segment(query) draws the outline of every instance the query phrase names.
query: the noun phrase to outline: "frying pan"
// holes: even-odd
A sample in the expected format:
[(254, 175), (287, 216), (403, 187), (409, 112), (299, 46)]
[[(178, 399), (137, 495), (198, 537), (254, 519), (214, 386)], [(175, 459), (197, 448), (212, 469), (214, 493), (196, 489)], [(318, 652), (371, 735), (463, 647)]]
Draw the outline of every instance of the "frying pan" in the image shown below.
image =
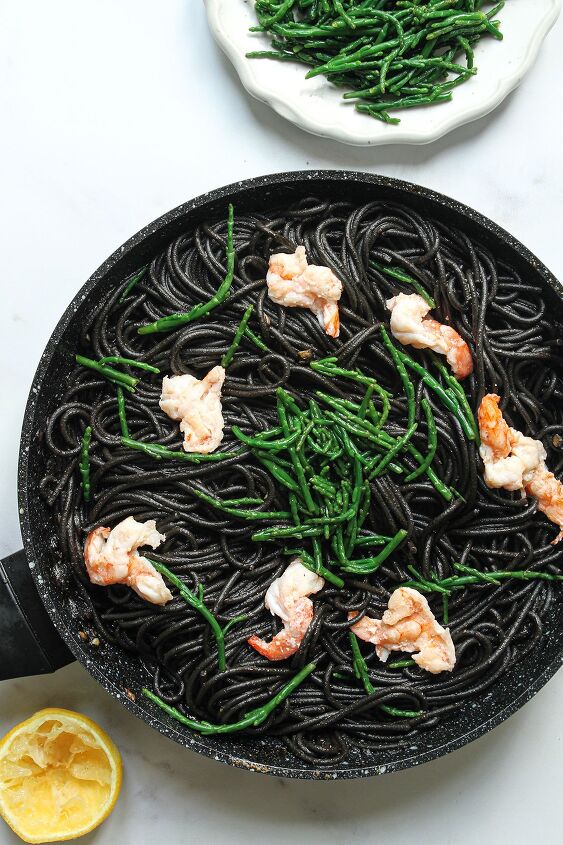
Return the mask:
[(171, 240), (205, 220), (225, 217), (227, 202), (232, 201), (239, 212), (270, 210), (274, 205), (289, 204), (307, 195), (348, 200), (358, 204), (378, 199), (404, 203), (422, 213), (467, 232), (516, 269), (526, 281), (541, 287), (548, 305), (547, 313), (563, 321), (563, 287), (539, 260), (509, 234), (478, 213), (453, 200), (416, 185), (384, 177), (344, 171), (305, 171), (266, 176), (224, 187), (197, 198), (168, 213), (133, 236), (96, 271), (72, 301), (54, 331), (43, 354), (29, 394), (21, 438), (19, 470), (19, 501), (24, 549), (0, 563), (0, 679), (50, 672), (75, 659), (131, 712), (168, 737), (193, 750), (226, 763), (278, 776), (329, 779), (368, 776), (415, 766), (445, 754), (477, 738), (507, 718), (535, 694), (555, 672), (563, 658), (563, 598), (559, 590), (545, 621), (545, 633), (542, 643), (497, 681), (488, 693), (428, 731), (416, 736), (409, 746), (381, 751), (359, 749), (346, 763), (318, 768), (293, 758), (276, 738), (246, 738), (242, 736), (202, 737), (180, 726), (137, 693), (147, 680), (139, 659), (104, 641), (96, 648), (78, 637), (86, 611), (65, 567), (57, 560), (55, 534), (48, 507), (39, 494), (39, 483), (45, 469), (45, 456), (40, 442), (47, 418), (59, 404), (78, 349), (80, 327), (109, 291), (166, 247)]

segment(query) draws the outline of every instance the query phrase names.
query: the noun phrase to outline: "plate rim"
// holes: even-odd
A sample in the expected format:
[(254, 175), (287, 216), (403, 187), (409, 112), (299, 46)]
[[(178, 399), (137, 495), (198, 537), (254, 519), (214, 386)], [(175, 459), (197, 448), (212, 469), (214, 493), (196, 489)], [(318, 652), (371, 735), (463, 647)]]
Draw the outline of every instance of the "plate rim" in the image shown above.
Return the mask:
[(487, 115), (497, 108), (518, 85), (536, 61), (541, 45), (560, 15), (563, 0), (546, 0), (551, 4), (534, 33), (522, 62), (514, 68), (513, 72), (499, 79), (487, 98), (461, 111), (451, 110), (449, 117), (445, 111), (444, 116), (436, 125), (425, 130), (409, 130), (400, 125), (393, 127), (393, 137), (388, 137), (384, 133), (374, 134), (370, 138), (360, 137), (353, 131), (336, 122), (320, 122), (309, 117), (305, 110), (298, 105), (299, 100), (286, 99), (258, 78), (252, 68), (252, 64), (233, 42), (223, 25), (221, 18), (221, 6), (224, 0), (204, 0), (209, 26), (215, 40), (234, 67), (244, 88), (253, 97), (271, 107), (277, 114), (310, 134), (337, 141), (351, 146), (366, 147), (400, 144), (423, 145), (438, 140), (453, 130)]

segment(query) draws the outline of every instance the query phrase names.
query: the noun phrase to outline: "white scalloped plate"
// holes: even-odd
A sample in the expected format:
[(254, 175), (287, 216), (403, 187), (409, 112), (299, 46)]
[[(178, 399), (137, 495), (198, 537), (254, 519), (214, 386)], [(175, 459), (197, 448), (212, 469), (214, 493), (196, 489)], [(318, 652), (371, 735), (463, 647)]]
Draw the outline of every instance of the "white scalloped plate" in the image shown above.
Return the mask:
[(518, 84), (533, 64), (543, 40), (557, 19), (561, 6), (561, 0), (509, 0), (499, 16), (502, 22), (503, 42), (486, 37), (477, 45), (475, 62), (479, 69), (478, 73), (455, 91), (452, 102), (400, 112), (401, 123), (397, 126), (386, 125), (357, 112), (351, 102), (342, 100), (340, 90), (333, 87), (322, 77), (305, 80), (306, 68), (302, 65), (262, 59), (246, 59), (246, 53), (253, 50), (271, 49), (269, 36), (248, 31), (256, 22), (252, 0), (204, 0), (211, 29), (217, 42), (233, 63), (245, 88), (258, 99), (268, 104), (279, 114), (308, 132), (358, 146), (404, 143), (423, 144), (436, 140), (454, 128), (474, 120), (492, 111)]

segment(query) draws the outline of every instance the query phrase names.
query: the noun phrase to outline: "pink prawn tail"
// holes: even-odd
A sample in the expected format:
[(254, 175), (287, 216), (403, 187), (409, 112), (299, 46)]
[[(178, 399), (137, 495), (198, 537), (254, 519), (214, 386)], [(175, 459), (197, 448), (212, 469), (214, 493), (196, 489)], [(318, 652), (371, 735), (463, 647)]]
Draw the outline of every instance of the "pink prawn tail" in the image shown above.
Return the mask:
[(263, 656), (272, 661), (278, 661), (286, 659), (294, 654), (298, 651), (299, 645), (294, 641), (290, 642), (283, 637), (284, 632), (282, 631), (269, 643), (263, 640), (256, 635), (251, 636), (247, 641), (250, 646)]
[(455, 329), (447, 325), (441, 325), (441, 333), (446, 339), (448, 345), (447, 360), (451, 367), (454, 374), (458, 380), (462, 380), (472, 373), (474, 368), (471, 350), (466, 342)]
[(336, 306), (335, 311), (326, 318), (324, 323), (325, 333), (331, 337), (336, 338), (339, 336), (340, 326), (340, 322), (339, 315), (338, 306)]

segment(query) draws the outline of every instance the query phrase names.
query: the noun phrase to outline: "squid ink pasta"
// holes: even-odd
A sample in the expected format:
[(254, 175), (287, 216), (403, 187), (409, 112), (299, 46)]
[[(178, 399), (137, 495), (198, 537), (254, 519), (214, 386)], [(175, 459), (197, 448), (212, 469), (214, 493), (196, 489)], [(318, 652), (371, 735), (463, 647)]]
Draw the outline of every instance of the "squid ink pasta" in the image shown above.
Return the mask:
[[(467, 235), (398, 204), (380, 200), (359, 206), (311, 197), (269, 213), (235, 213), (230, 250), (228, 221), (211, 220), (177, 238), (134, 277), (124, 280), (103, 300), (82, 332), (77, 365), (44, 432), (49, 465), (41, 486), (56, 525), (60, 558), (88, 603), (100, 638), (136, 655), (145, 667), (147, 694), (191, 730), (278, 736), (294, 756), (320, 767), (348, 760), (354, 748), (383, 749), (406, 743), (485, 695), (507, 670), (542, 643), (544, 617), (561, 587), (563, 545), (552, 544), (558, 530), (532, 495), (486, 486), (475, 415), (484, 396), (498, 393), (506, 423), (544, 445), (547, 466), (557, 479), (563, 474), (563, 404), (562, 327), (546, 310), (541, 291)], [(352, 622), (381, 619), (392, 593), (404, 584), (424, 594), (437, 621), (450, 630), (456, 657), (454, 670), (434, 675), (397, 650), (384, 663), (372, 645), (351, 634)], [(141, 550), (163, 576), (172, 600), (153, 605), (124, 584), (92, 585), (84, 564), (84, 540), (98, 526), (112, 528), (131, 515), (138, 521), (154, 520), (164, 540), (153, 550)], [(182, 451), (179, 425), (159, 408), (163, 376), (190, 374), (199, 379), (223, 363), (226, 373), (221, 398), (225, 435), (216, 453), (197, 457)], [(293, 252), (302, 245), (311, 264), (330, 269), (342, 283), (339, 337), (329, 337), (310, 309), (277, 305), (268, 294), (266, 275), (271, 254)], [(283, 625), (265, 606), (266, 591), (297, 555), (324, 580), (311, 599), (313, 611), (296, 651), (285, 659), (270, 660), (247, 643), (254, 636), (270, 642)], [(454, 328), (470, 350), (474, 371), (460, 383), (433, 351), (403, 346), (389, 332), (389, 298), (416, 293), (428, 302), (437, 321)], [(163, 331), (138, 330), (197, 306), (194, 318)]]

